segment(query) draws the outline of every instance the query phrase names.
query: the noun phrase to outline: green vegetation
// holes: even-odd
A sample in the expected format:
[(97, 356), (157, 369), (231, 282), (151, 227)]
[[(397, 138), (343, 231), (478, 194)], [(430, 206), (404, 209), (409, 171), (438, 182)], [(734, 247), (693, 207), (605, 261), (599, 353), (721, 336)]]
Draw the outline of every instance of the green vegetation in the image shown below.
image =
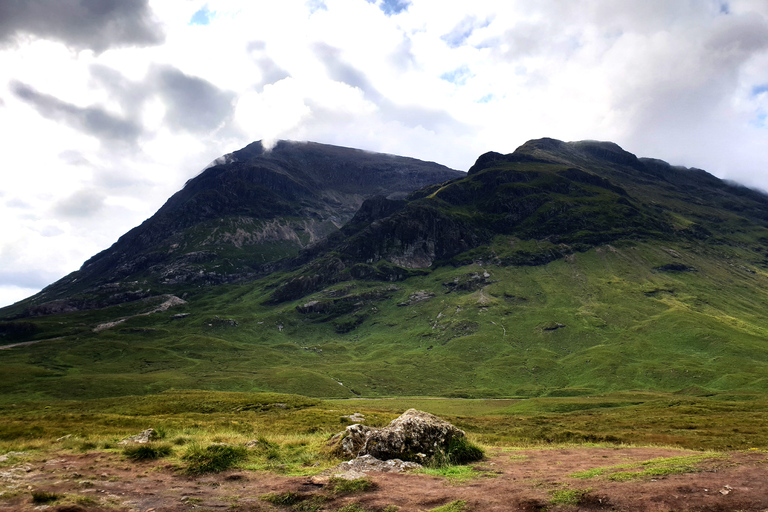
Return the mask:
[(183, 470), (188, 474), (195, 475), (225, 471), (245, 459), (247, 455), (247, 450), (243, 447), (220, 444), (212, 445), (203, 448), (196, 444), (189, 446), (186, 452), (181, 458), (187, 463)]
[(32, 491), (32, 499), (33, 503), (38, 504), (48, 504), (60, 500), (63, 496), (56, 493), (44, 491)]
[[(709, 460), (723, 458), (724, 454), (714, 453), (704, 453), (702, 454), (658, 458), (640, 462), (630, 463), (605, 467), (593, 468), (589, 470), (574, 473), (570, 476), (576, 478), (587, 479), (607, 475), (607, 479), (615, 481), (625, 481), (648, 477), (663, 476), (673, 474), (694, 473), (702, 470), (696, 464)], [(617, 471), (632, 468), (642, 468), (638, 471)]]
[(375, 485), (373, 481), (368, 478), (361, 478), (349, 480), (343, 478), (331, 477), (326, 487), (326, 489), (333, 494), (340, 495), (352, 494), (373, 489)]
[(123, 448), (123, 455), (127, 458), (134, 461), (155, 460), (160, 458), (167, 457), (173, 453), (171, 446), (166, 444), (137, 444), (133, 445), (128, 445)]
[(466, 502), (462, 500), (458, 500), (449, 503), (445, 505), (432, 509), (428, 512), (464, 512), (468, 511)]
[(560, 489), (551, 491), (550, 503), (557, 505), (579, 505), (586, 494), (590, 492), (591, 489)]
[(260, 499), (275, 505), (287, 506), (291, 506), (305, 499), (305, 497), (297, 493), (288, 491), (281, 493), (269, 493), (261, 496)]

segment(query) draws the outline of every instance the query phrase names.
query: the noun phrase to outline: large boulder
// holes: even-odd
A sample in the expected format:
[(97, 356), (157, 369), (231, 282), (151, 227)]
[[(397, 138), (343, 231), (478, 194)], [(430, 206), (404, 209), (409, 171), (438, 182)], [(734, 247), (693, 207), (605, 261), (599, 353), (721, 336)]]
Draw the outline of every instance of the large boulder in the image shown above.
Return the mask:
[(362, 425), (350, 425), (345, 432), (331, 439), (332, 452), (345, 457), (356, 457), (367, 455), (383, 460), (400, 459), (406, 461), (414, 461), (422, 463), (440, 455), (449, 454), (452, 445), (465, 439), (465, 433), (451, 424), (431, 414), (413, 409), (409, 410), (383, 428), (373, 428)]

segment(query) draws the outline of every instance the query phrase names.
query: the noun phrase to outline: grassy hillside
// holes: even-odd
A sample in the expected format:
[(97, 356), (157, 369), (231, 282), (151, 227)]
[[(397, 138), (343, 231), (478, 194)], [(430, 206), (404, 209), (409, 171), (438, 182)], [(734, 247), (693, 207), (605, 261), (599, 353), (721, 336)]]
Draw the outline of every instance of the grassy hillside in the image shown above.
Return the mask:
[[(742, 248), (710, 246), (698, 243), (675, 244), (655, 241), (604, 245), (539, 266), (444, 266), (397, 283), (346, 281), (298, 300), (275, 305), (267, 302), (272, 289), (288, 277), (280, 274), (251, 285), (233, 285), (187, 290), (185, 304), (147, 315), (161, 299), (149, 299), (98, 310), (18, 320), (2, 324), (8, 341), (44, 340), (37, 343), (0, 351), (3, 374), (0, 393), (4, 402), (28, 398), (91, 398), (159, 392), (169, 388), (285, 392), (317, 397), (438, 396), (470, 397), (569, 396), (630, 389), (673, 391), (688, 388), (764, 391), (768, 386), (768, 322), (763, 313), (768, 294), (768, 275), (760, 266), (743, 263), (757, 256)], [(529, 250), (531, 243), (497, 237), (493, 244), (514, 250)], [(96, 326), (122, 319), (127, 320), (94, 333)], [(14, 340), (12, 326), (23, 333)]]

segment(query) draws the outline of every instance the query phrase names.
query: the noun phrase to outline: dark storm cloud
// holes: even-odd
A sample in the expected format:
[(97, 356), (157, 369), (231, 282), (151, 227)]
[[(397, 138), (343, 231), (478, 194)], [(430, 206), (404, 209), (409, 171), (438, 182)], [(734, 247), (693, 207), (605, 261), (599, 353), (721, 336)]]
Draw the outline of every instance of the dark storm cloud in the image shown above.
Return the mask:
[(158, 23), (154, 21), (147, 0), (1, 0), (0, 5), (0, 43), (11, 43), (18, 35), (29, 34), (45, 39), (51, 39), (60, 41), (75, 49), (91, 49), (97, 52), (101, 52), (111, 47), (156, 45), (163, 41), (163, 35)]
[(42, 93), (30, 86), (14, 80), (11, 84), (11, 90), (18, 98), (34, 107), (43, 117), (66, 124), (89, 135), (95, 136), (103, 142), (121, 142), (134, 143), (141, 133), (141, 128), (139, 124), (131, 120), (121, 118), (99, 107), (94, 106), (84, 107), (77, 106), (50, 95)]
[(150, 83), (154, 84), (159, 95), (166, 108), (165, 121), (173, 128), (193, 132), (205, 132), (216, 128), (231, 116), (235, 97), (234, 93), (221, 90), (206, 80), (196, 77), (190, 76), (171, 66), (157, 66), (150, 74)]
[(340, 50), (324, 43), (315, 43), (314, 48), (315, 54), (318, 58), (325, 66), (331, 79), (335, 81), (342, 82), (359, 89), (363, 92), (366, 98), (376, 103), (382, 102), (383, 97), (370, 82), (364, 73), (345, 62), (340, 57)]

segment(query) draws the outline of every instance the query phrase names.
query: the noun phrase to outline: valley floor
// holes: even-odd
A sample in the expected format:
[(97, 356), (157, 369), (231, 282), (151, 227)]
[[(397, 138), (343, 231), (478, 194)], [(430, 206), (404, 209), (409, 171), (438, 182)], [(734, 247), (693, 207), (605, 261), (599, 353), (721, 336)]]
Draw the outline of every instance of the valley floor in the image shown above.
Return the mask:
[[(668, 448), (644, 447), (592, 447), (578, 445), (528, 449), (492, 448), (484, 461), (450, 478), (420, 473), (411, 474), (369, 473), (374, 485), (368, 490), (347, 495), (330, 495), (319, 477), (283, 476), (274, 473), (238, 470), (198, 477), (181, 476), (167, 461), (129, 462), (118, 453), (94, 451), (80, 454), (58, 451), (20, 459), (13, 464), (0, 466), (0, 512), (43, 510), (66, 512), (124, 511), (159, 512), (228, 510), (232, 511), (319, 510), (380, 511), (385, 509), (406, 512), (431, 510), (454, 503), (438, 510), (459, 511), (617, 510), (622, 511), (760, 511), (768, 509), (768, 454), (761, 450), (722, 452), (700, 452)], [(266, 493), (297, 493), (303, 501), (292, 507), (274, 505), (261, 499)], [(33, 503), (33, 493), (43, 492), (54, 493), (58, 499), (47, 504)], [(311, 506), (312, 497), (324, 497), (321, 505)]]

